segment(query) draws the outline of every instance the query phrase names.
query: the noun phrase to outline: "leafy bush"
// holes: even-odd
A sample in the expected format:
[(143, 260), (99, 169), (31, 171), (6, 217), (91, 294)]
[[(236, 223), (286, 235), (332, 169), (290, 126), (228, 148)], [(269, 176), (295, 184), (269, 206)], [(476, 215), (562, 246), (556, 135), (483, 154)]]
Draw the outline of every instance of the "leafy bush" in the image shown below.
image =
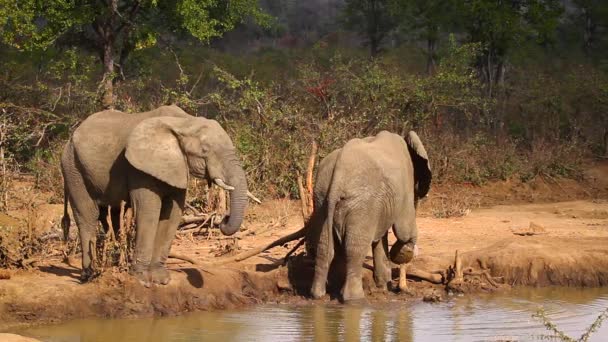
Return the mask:
[[(459, 45), (452, 36), (446, 52), (433, 76), (420, 75), (410, 70), (405, 62), (391, 55), (373, 60), (358, 56), (356, 51), (339, 50), (320, 44), (309, 50), (280, 50), (266, 49), (256, 54), (237, 57), (205, 49), (161, 50), (157, 48), (136, 52), (132, 59), (138, 65), (137, 74), (117, 83), (115, 90), (118, 108), (127, 112), (147, 110), (166, 103), (176, 103), (191, 113), (217, 119), (228, 130), (241, 154), (252, 190), (272, 197), (297, 196), (296, 174), (303, 173), (312, 140), (318, 143), (321, 158), (350, 139), (375, 134), (382, 130), (404, 133), (412, 128), (418, 132), (428, 149), (436, 181), (481, 184), (487, 181), (517, 177), (525, 181), (539, 175), (554, 177), (578, 177), (584, 158), (603, 152), (602, 138), (608, 124), (608, 76), (592, 66), (579, 66), (564, 74), (551, 69), (514, 67), (503, 89), (496, 97), (488, 97), (473, 65), (481, 50), (478, 44)], [(90, 75), (97, 72), (91, 59), (69, 50), (51, 56), (50, 61), (37, 69), (9, 58), (8, 71), (0, 76), (1, 106), (10, 131), (5, 152), (24, 169), (37, 175), (39, 186), (57, 193), (62, 187), (57, 165), (62, 145), (79, 120), (98, 110), (98, 91)]]

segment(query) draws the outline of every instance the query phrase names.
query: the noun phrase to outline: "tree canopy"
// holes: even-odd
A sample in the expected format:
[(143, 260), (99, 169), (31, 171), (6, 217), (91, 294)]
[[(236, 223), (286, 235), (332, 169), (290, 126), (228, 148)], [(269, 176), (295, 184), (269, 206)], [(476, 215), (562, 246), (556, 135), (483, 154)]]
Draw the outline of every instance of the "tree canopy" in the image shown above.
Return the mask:
[(155, 45), (159, 37), (164, 35), (189, 34), (201, 41), (205, 42), (235, 28), (236, 25), (249, 18), (262, 25), (268, 25), (272, 19), (258, 6), (258, 0), (182, 0), (176, 1), (150, 0), (0, 0), (0, 37), (4, 43), (22, 50), (46, 49), (52, 45), (76, 46), (88, 48), (97, 53), (104, 66), (103, 73), (104, 92), (103, 103), (104, 107), (113, 107), (113, 84), (115, 77), (115, 65), (121, 68), (128, 57), (131, 51)]

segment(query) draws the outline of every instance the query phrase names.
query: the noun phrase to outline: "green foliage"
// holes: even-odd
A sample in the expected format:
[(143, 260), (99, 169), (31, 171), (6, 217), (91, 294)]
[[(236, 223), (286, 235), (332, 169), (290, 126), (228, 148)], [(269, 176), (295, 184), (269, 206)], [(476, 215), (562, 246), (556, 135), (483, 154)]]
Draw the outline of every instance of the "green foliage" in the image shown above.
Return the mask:
[(344, 24), (347, 28), (354, 29), (362, 35), (370, 46), (371, 55), (374, 56), (380, 52), (382, 42), (389, 32), (395, 28), (397, 24), (396, 19), (390, 9), (390, 0), (346, 0), (344, 9), (343, 18)]
[(428, 72), (432, 72), (438, 56), (437, 45), (443, 32), (449, 32), (457, 27), (458, 19), (454, 14), (457, 8), (457, 2), (453, 0), (412, 0), (408, 1), (396, 0), (391, 0), (389, 3), (391, 13), (397, 17), (398, 24), (398, 28), (409, 36), (412, 40), (423, 40), (426, 44), (427, 66)]
[[(384, 129), (399, 133), (415, 128), (426, 144), (436, 181), (481, 184), (493, 180), (516, 178), (526, 181), (536, 177), (578, 177), (584, 161), (595, 151), (600, 151), (603, 124), (608, 103), (608, 81), (603, 72), (589, 65), (568, 67), (569, 72), (559, 73), (548, 67), (514, 67), (505, 86), (508, 98), (487, 98), (473, 63), (483, 51), (480, 43), (459, 44), (452, 36), (434, 75), (426, 76), (410, 71), (404, 61), (389, 55), (371, 60), (352, 51), (331, 49), (320, 46), (314, 49), (289, 52), (266, 49), (254, 54), (239, 57), (191, 46), (173, 50), (154, 48), (135, 52), (132, 58), (150, 71), (130, 80), (123, 81), (117, 89), (119, 109), (132, 112), (146, 110), (167, 103), (176, 103), (191, 113), (217, 119), (227, 129), (241, 155), (252, 191), (274, 197), (297, 196), (297, 172), (303, 175), (312, 140), (317, 141), (321, 158), (350, 139), (375, 134)], [(49, 51), (44, 64), (28, 66), (6, 56), (8, 70), (0, 74), (2, 105), (11, 128), (6, 151), (25, 169), (37, 176), (41, 188), (60, 191), (60, 176), (55, 172), (59, 148), (79, 120), (96, 111), (93, 60), (70, 49), (60, 52)], [(496, 128), (495, 119), (499, 114), (505, 124), (504, 129)]]
[(504, 56), (510, 47), (531, 38), (543, 43), (552, 37), (563, 9), (559, 1), (555, 0), (528, 0), (515, 2), (491, 0), (468, 0), (460, 3), (461, 22), (470, 35), (473, 42), (481, 42), (485, 48), (495, 53), (499, 56)]
[(83, 6), (74, 1), (64, 0), (41, 1), (31, 0), (16, 1), (6, 0), (0, 0), (0, 37), (4, 43), (9, 44), (19, 49), (27, 50), (46, 49), (73, 26), (81, 25), (91, 20), (93, 16), (89, 6)]
[(559, 329), (559, 327), (546, 316), (544, 309), (540, 308), (536, 313), (532, 315), (535, 318), (540, 319), (545, 327), (548, 331), (552, 332), (553, 335), (547, 337), (556, 338), (562, 341), (571, 342), (584, 342), (588, 341), (589, 337), (600, 328), (601, 324), (608, 318), (608, 308), (602, 311), (596, 319), (585, 331), (578, 339), (573, 338), (569, 336), (565, 333)]
[(579, 28), (579, 34), (582, 33), (582, 46), (588, 56), (595, 56), (601, 60), (605, 58), (605, 50), (608, 46), (608, 41), (601, 32), (608, 28), (608, 2), (600, 0), (574, 0), (573, 3), (578, 10), (571, 14), (571, 20), (573, 21), (574, 27)]
[[(103, 68), (102, 86), (103, 90), (102, 105), (111, 108), (114, 104), (113, 86), (118, 74), (125, 78), (125, 67), (130, 54), (135, 51), (154, 46), (161, 37), (175, 37), (177, 33), (186, 33), (203, 42), (208, 42), (211, 38), (220, 36), (248, 18), (264, 26), (269, 26), (272, 19), (259, 8), (257, 0), (234, 0), (230, 1), (210, 0), (182, 0), (178, 1), (146, 0), (111, 0), (104, 2), (89, 0), (78, 1), (60, 0), (49, 0), (45, 1), (31, 0), (16, 1), (0, 0), (0, 39), (5, 43), (24, 51), (45, 50), (52, 46), (59, 47), (76, 47), (86, 50), (93, 50), (102, 62)], [(115, 71), (116, 63), (120, 71)]]
[(235, 25), (241, 22), (248, 17), (251, 17), (260, 24), (265, 27), (269, 27), (271, 22), (271, 17), (260, 9), (258, 5), (258, 0), (237, 0), (228, 2), (217, 0), (182, 0), (177, 3), (176, 12), (182, 20), (182, 26), (192, 35), (202, 41), (209, 41), (210, 38), (219, 37), (225, 32), (234, 29)]
[(118, 13), (114, 20), (119, 25), (129, 25), (132, 31), (129, 38), (134, 40), (133, 44), (139, 48), (151, 46), (156, 42), (156, 35), (164, 29), (177, 26), (169, 21), (160, 26), (166, 20), (176, 20), (179, 26), (200, 40), (207, 41), (211, 38), (221, 36), (224, 32), (234, 29), (235, 25), (250, 17), (263, 26), (269, 26), (272, 21), (270, 16), (260, 9), (256, 0), (219, 1), (215, 0), (184, 0), (173, 2), (158, 0), (148, 0), (140, 1), (130, 0), (116, 1), (116, 9), (112, 9), (110, 2), (56, 0), (44, 1), (28, 0), (18, 1), (2, 0), (0, 4), (1, 36), (4, 42), (23, 50), (45, 49), (52, 45), (64, 34), (82, 32), (89, 26), (98, 29), (99, 22)]

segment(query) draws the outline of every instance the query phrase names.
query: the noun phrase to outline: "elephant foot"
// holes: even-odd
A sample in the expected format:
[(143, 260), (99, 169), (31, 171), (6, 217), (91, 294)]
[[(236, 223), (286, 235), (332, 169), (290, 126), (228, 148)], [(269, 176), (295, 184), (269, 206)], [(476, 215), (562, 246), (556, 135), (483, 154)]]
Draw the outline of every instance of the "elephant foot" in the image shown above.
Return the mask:
[(313, 299), (320, 299), (324, 297), (326, 293), (326, 291), (325, 286), (315, 286), (313, 283), (313, 286), (311, 290), (311, 295)]
[(365, 299), (365, 295), (363, 289), (363, 288), (360, 282), (357, 284), (348, 284), (348, 280), (344, 287), (343, 286), (342, 293), (342, 298), (344, 303), (360, 301), (360, 300)]
[(82, 270), (80, 277), (80, 281), (83, 283), (89, 282), (90, 281), (98, 276), (99, 276), (99, 272), (96, 270), (92, 268), (86, 268)]
[(383, 292), (387, 291), (389, 286), (391, 282), (390, 271), (390, 269), (386, 268), (386, 270), (382, 272), (378, 272), (378, 274), (375, 274), (374, 277), (375, 288), (373, 287), (372, 286), (372, 291), (379, 292)]
[(151, 281), (149, 272), (141, 267), (138, 266), (138, 265), (134, 265), (130, 271), (130, 274), (137, 279), (140, 284), (147, 288), (151, 287)]
[(170, 283), (171, 277), (169, 271), (163, 266), (158, 266), (152, 268), (149, 273), (151, 282), (155, 284), (166, 285)]
[(388, 291), (388, 282), (387, 282), (381, 281), (383, 282), (376, 282), (375, 287), (371, 287), (371, 292), (376, 293), (383, 293)]

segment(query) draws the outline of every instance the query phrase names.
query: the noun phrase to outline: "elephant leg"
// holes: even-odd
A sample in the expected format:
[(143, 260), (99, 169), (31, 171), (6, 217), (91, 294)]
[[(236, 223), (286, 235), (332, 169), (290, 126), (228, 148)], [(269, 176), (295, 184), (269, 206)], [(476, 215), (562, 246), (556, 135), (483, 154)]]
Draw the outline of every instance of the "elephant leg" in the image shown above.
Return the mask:
[(99, 208), (96, 202), (89, 194), (86, 188), (82, 175), (75, 167), (73, 159), (68, 159), (62, 162), (62, 170), (75, 222), (78, 228), (82, 252), (82, 264), (81, 281), (88, 281), (97, 274), (96, 265), (96, 237), (98, 222)]
[(389, 266), (388, 259), (388, 235), (386, 232), (383, 237), (379, 240), (372, 243), (372, 248), (374, 268), (373, 269), (374, 279), (377, 287), (385, 291), (387, 290), (387, 286), (391, 279), (391, 270)]
[(185, 204), (185, 198), (186, 190), (179, 192), (177, 196), (170, 196), (163, 199), (162, 208), (160, 214), (160, 219), (155, 239), (150, 269), (150, 276), (153, 283), (165, 285), (170, 282), (170, 275), (166, 267), (166, 263), (175, 234), (182, 216), (183, 208)]
[(333, 217), (328, 217), (324, 222), (321, 233), (316, 252), (315, 263), (315, 269), (311, 292), (312, 297), (316, 299), (323, 297), (326, 293), (326, 287), (329, 268), (334, 256), (334, 240), (332, 224)]
[(157, 192), (147, 187), (142, 186), (134, 189), (130, 193), (136, 217), (136, 237), (134, 255), (134, 259), (131, 272), (144, 286), (150, 286), (149, 272), (154, 246), (154, 241), (156, 237), (158, 228), (158, 224), (161, 208), (161, 198)]
[(78, 200), (70, 199), (71, 203), (78, 203), (77, 208), (73, 208), (74, 218), (77, 226), (78, 226), (82, 252), (82, 266), (81, 281), (85, 282), (95, 277), (98, 273), (96, 262), (97, 262), (96, 251), (96, 243), (98, 220), (98, 207), (91, 199), (89, 204), (74, 202)]
[(361, 223), (356, 225), (352, 224), (347, 227), (346, 237), (344, 243), (346, 258), (346, 279), (342, 291), (342, 297), (344, 302), (357, 301), (365, 298), (362, 283), (362, 265), (370, 245), (371, 239), (366, 238), (365, 234), (360, 234), (366, 230), (362, 230)]

